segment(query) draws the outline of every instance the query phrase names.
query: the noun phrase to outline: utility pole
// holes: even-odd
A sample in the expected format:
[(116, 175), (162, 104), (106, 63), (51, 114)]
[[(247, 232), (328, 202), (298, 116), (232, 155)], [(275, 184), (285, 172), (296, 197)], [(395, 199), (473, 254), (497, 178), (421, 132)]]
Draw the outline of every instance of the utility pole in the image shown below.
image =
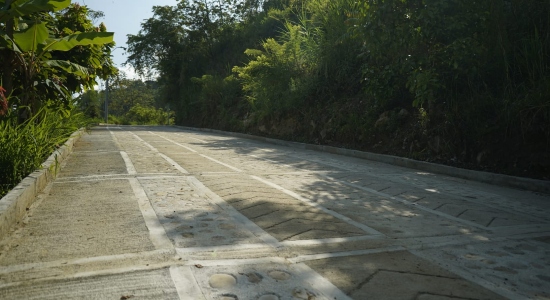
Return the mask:
[[(108, 124), (108, 112), (109, 94), (109, 77), (107, 77), (106, 80), (105, 99), (105, 123)], [(112, 51), (111, 49), (111, 53), (115, 51), (116, 49), (120, 48), (124, 50), (126, 50), (126, 48), (124, 47), (115, 47)]]
[(106, 81), (105, 98), (105, 123), (108, 124), (108, 111), (109, 93), (109, 77), (107, 77)]

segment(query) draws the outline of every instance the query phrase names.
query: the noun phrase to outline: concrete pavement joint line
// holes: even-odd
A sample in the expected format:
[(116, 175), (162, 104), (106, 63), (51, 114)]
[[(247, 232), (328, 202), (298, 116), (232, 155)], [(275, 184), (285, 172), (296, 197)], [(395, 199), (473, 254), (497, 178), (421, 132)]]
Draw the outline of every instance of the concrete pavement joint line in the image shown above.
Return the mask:
[(188, 150), (194, 153), (197, 153), (197, 151), (191, 148), (181, 144), (168, 138), (162, 136), (158, 134), (154, 133), (150, 131), (147, 131), (151, 134), (155, 135), (164, 139), (179, 146)]
[(212, 161), (219, 164), (231, 169), (237, 172), (243, 173), (242, 172), (244, 171), (230, 165), (226, 164), (208, 156), (203, 154), (199, 154), (199, 155)]
[(128, 155), (125, 151), (120, 151), (120, 153), (124, 161), (129, 175), (133, 175), (137, 174), (137, 172), (133, 164)]
[(203, 173), (198, 173), (202, 176), (224, 176), (228, 175), (235, 174), (235, 172), (201, 172)]
[(485, 279), (459, 267), (457, 267), (451, 264), (445, 263), (438, 261), (434, 261), (433, 257), (424, 255), (419, 251), (413, 250), (409, 252), (416, 256), (434, 263), (438, 264), (442, 267), (455, 274), (463, 278), (468, 281), (475, 283), (485, 288), (498, 294), (511, 300), (523, 300), (529, 298), (527, 295), (521, 295), (512, 291), (508, 289), (503, 288)]
[(484, 226), (470, 221), (459, 218), (437, 211), (431, 209), (415, 203), (406, 200), (399, 197), (392, 196), (388, 194), (382, 193), (370, 188), (365, 187), (351, 183), (345, 182), (329, 176), (323, 176), (331, 180), (339, 182), (345, 185), (359, 189), (380, 196), (399, 202), (408, 206), (414, 207), (419, 209), (439, 216), (448, 219), (458, 222), (480, 229), (487, 230), (492, 230)]
[(149, 148), (149, 149), (158, 154), (159, 153), (161, 153), (157, 149), (150, 144), (148, 143), (140, 137), (132, 132), (128, 132), (133, 135), (133, 137), (140, 141), (141, 142)]
[[(172, 262), (161, 262), (163, 263), (150, 264), (119, 268), (104, 269), (93, 271), (81, 272), (75, 273), (68, 275), (57, 276), (55, 275), (47, 277), (32, 279), (32, 283), (37, 283), (55, 281), (60, 281), (66, 279), (85, 279), (90, 277), (103, 276), (124, 274), (141, 271), (149, 271), (167, 268), (172, 266), (176, 263)], [(0, 289), (24, 285), (26, 285), (30, 282), (26, 279), (25, 281), (11, 282), (10, 283), (0, 284)]]
[(206, 266), (235, 266), (248, 265), (265, 264), (269, 264), (273, 263), (278, 264), (284, 264), (286, 265), (290, 262), (287, 259), (279, 257), (264, 257), (260, 258), (238, 259), (207, 260), (189, 260), (183, 263), (184, 265), (193, 266), (197, 265)]
[(326, 296), (330, 299), (347, 300), (354, 300), (351, 298), (335, 286), (329, 281), (320, 275), (304, 263), (299, 263), (294, 266), (297, 272), (299, 278), (306, 282), (308, 282), (313, 286), (320, 292)]
[(59, 178), (55, 181), (65, 182), (72, 181), (79, 181), (84, 182), (88, 180), (108, 180), (117, 179), (140, 178), (150, 178), (148, 179), (155, 178), (179, 178), (184, 177), (189, 174), (177, 175), (173, 173), (139, 173), (135, 175), (123, 174), (115, 174), (97, 175), (77, 177), (67, 177)]
[(337, 172), (331, 171), (320, 171), (304, 170), (306, 171), (287, 172), (272, 172), (260, 173), (256, 173), (256, 175), (304, 175), (323, 174), (333, 174)]
[[(141, 258), (151, 257), (164, 254), (169, 255), (175, 252), (171, 249), (163, 249), (145, 252), (83, 258), (68, 260), (60, 260), (42, 263), (36, 263), (8, 266), (3, 266), (0, 270), (0, 274), (6, 274), (30, 270), (36, 270), (60, 267), (74, 265), (83, 265), (96, 262), (102, 262), (119, 261), (124, 259)], [(410, 250), (423, 250), (451, 246), (472, 244), (471, 240), (466, 241), (458, 240), (452, 235), (447, 237), (439, 237), (450, 241), (434, 242), (433, 238), (419, 239), (413, 238), (421, 244), (419, 245), (406, 247), (400, 246), (343, 252), (330, 253), (326, 254), (304, 255), (289, 259), (288, 262), (294, 263), (327, 258), (327, 255), (334, 257), (351, 256), (384, 252), (390, 249), (391, 251)], [(208, 247), (184, 248), (175, 248), (176, 254), (184, 254), (206, 252), (211, 252), (217, 250), (240, 250), (265, 247), (269, 247), (268, 245), (256, 244), (251, 244), (247, 245), (228, 246)], [(482, 240), (477, 240), (474, 244), (481, 243), (506, 241), (512, 239), (529, 239), (546, 236), (550, 235), (550, 232), (543, 233), (523, 235), (516, 237), (499, 237)], [(305, 242), (320, 242), (324, 240), (310, 240)], [(287, 242), (282, 242), (286, 246), (295, 246)], [(428, 240), (423, 243), (422, 240)]]
[[(57, 182), (71, 181), (76, 180), (80, 180), (85, 181), (89, 179), (93, 180), (94, 179), (103, 179), (124, 178), (129, 178), (134, 177), (127, 174), (106, 174), (104, 175), (97, 175), (83, 176), (79, 176), (67, 177), (57, 178)], [(166, 174), (171, 174), (169, 173), (163, 173)], [(158, 173), (154, 173), (155, 175)], [(118, 152), (120, 151), (115, 151)]]
[[(268, 171), (264, 172), (253, 172), (254, 175), (259, 176), (281, 175), (303, 175), (303, 176), (320, 174), (322, 175), (327, 173), (322, 171), (321, 172), (311, 171), (305, 171), (299, 172), (301, 171), (295, 172), (271, 172)], [(334, 174), (336, 172), (330, 172), (330, 174)]]
[[(110, 130), (110, 127), (107, 127), (107, 129), (111, 135), (114, 142), (118, 148), (119, 149), (123, 149), (123, 148), (119, 142), (116, 136), (113, 131)], [(120, 129), (119, 127), (118, 129)]]
[(484, 239), (475, 240), (475, 241), (470, 240), (456, 239), (452, 239), (455, 237), (450, 236), (448, 241), (439, 241), (441, 242), (433, 241), (429, 241), (423, 242), (423, 239), (419, 239), (416, 241), (420, 244), (416, 245), (406, 245), (405, 246), (406, 242), (401, 242), (407, 250), (424, 250), (444, 247), (451, 246), (459, 246), (479, 244), (487, 243), (502, 240), (508, 240), (508, 238), (500, 238), (494, 239), (483, 237)]
[(187, 177), (187, 182), (194, 187), (199, 191), (201, 191), (210, 199), (223, 210), (227, 211), (233, 218), (256, 236), (269, 245), (274, 248), (280, 248), (281, 246), (280, 242), (276, 239), (270, 235), (249, 219), (243, 215), (232, 206), (226, 202), (220, 197), (205, 186), (196, 178), (192, 176)]
[(158, 249), (172, 249), (174, 248), (171, 242), (167, 236), (164, 228), (161, 224), (144, 190), (137, 178), (130, 178), (129, 181), (138, 201), (139, 207), (141, 211), (147, 227), (149, 229), (150, 237), (152, 244)]
[[(230, 165), (224, 163), (213, 158), (203, 154), (198, 154), (201, 156), (214, 162), (224, 166), (233, 170), (237, 172), (243, 172), (243, 171), (237, 168)], [(151, 132), (150, 133), (154, 134), (175, 144), (185, 148), (196, 153), (198, 153), (197, 151), (186, 146), (180, 144), (170, 139)]]
[(371, 254), (392, 252), (403, 251), (408, 250), (402, 246), (391, 246), (389, 247), (372, 249), (360, 250), (346, 251), (340, 252), (326, 253), (306, 255), (303, 255), (292, 258), (286, 259), (290, 262), (295, 264), (307, 261), (318, 260), (322, 259), (340, 257), (355, 256)]
[(163, 158), (178, 170), (182, 173), (185, 174), (189, 174), (189, 172), (182, 167), (176, 162), (169, 157), (161, 153), (158, 154)]
[(164, 159), (170, 164), (182, 173), (185, 174), (189, 174), (189, 172), (182, 167), (176, 162), (156, 149), (156, 148), (132, 132), (130, 132), (135, 138), (139, 140), (147, 146), (154, 152), (156, 153)]
[(254, 179), (272, 187), (278, 190), (283, 192), (288, 195), (309, 205), (319, 209), (326, 213), (335, 217), (349, 224), (361, 229), (366, 232), (373, 235), (384, 236), (385, 235), (374, 229), (370, 227), (355, 221), (345, 216), (334, 211), (328, 209), (317, 203), (312, 202), (291, 191), (284, 188), (276, 184), (254, 175), (249, 176)]
[(191, 271), (189, 267), (183, 267), (171, 266), (169, 269), (170, 275), (172, 279), (178, 294), (180, 300), (193, 300), (206, 299), (195, 277)]
[(118, 150), (98, 150), (94, 151), (78, 151), (78, 153), (90, 154), (91, 152), (91, 154), (100, 153), (116, 153), (120, 151)]
[(83, 264), (97, 262), (105, 262), (125, 259), (130, 258), (138, 258), (142, 257), (166, 254), (166, 255), (175, 254), (174, 249), (157, 249), (159, 250), (146, 251), (148, 252), (132, 253), (120, 254), (116, 255), (102, 256), (84, 258), (74, 259), (69, 261), (68, 263), (73, 264)]
[(175, 254), (174, 249), (162, 249), (136, 253), (129, 253), (113, 255), (101, 256), (63, 260), (59, 260), (47, 262), (34, 263), (30, 263), (17, 265), (3, 266), (0, 269), (0, 274), (6, 274), (30, 270), (35, 270), (53, 268), (57, 268), (62, 266), (79, 265), (84, 265), (99, 262), (109, 262), (120, 261), (126, 259), (132, 259), (145, 258), (158, 255), (166, 255)]
[(240, 244), (236, 245), (231, 245), (213, 246), (197, 247), (181, 248), (175, 247), (178, 254), (196, 253), (205, 252), (210, 252), (230, 250), (248, 250), (252, 249), (273, 248), (268, 245), (264, 244)]
[(140, 175), (118, 174), (116, 175), (106, 176), (102, 178), (100, 177), (84, 177), (80, 180), (68, 180), (62, 179), (52, 183), (55, 184), (78, 183), (98, 181), (124, 180), (129, 178), (150, 179), (160, 179), (177, 178), (181, 178), (189, 174), (175, 175), (163, 175), (166, 174), (171, 174), (169, 173), (159, 173), (158, 172), (159, 176), (150, 176), (156, 174), (145, 174), (141, 173)]
[[(150, 176), (156, 174), (145, 174), (141, 173), (140, 175), (136, 176), (135, 177), (135, 178), (142, 179), (163, 179), (178, 178), (182, 178), (188, 176), (189, 176), (189, 174), (175, 175), (164, 175), (161, 173), (157, 173), (160, 175), (158, 176)], [(164, 173), (167, 174), (171, 174), (169, 173)]]
[(368, 235), (364, 236), (357, 236), (337, 238), (315, 239), (310, 240), (306, 240), (284, 241), (280, 243), (284, 246), (303, 246), (320, 245), (324, 245), (336, 243), (343, 243), (356, 241), (360, 241), (376, 239), (386, 239), (386, 237), (378, 235)]
[(85, 278), (95, 276), (100, 276), (121, 274), (134, 272), (139, 271), (156, 270), (166, 268), (172, 266), (174, 262), (169, 261), (155, 264), (150, 264), (133, 266), (129, 267), (112, 269), (93, 271), (83, 272), (77, 273), (64, 278)]

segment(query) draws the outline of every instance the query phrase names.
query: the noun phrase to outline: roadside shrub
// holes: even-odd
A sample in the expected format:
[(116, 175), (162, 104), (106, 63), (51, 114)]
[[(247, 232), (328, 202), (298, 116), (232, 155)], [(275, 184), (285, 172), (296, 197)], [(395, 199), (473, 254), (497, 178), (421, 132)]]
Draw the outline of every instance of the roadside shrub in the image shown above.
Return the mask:
[(263, 50), (247, 49), (245, 53), (252, 58), (250, 62), (242, 67), (234, 67), (233, 70), (241, 81), (248, 100), (254, 108), (264, 115), (281, 114), (290, 110), (299, 108), (308, 94), (312, 89), (317, 78), (317, 68), (320, 48), (319, 43), (322, 33), (305, 19), (299, 24), (286, 23), (285, 29), (281, 37), (282, 43), (270, 38), (262, 43)]
[(128, 122), (129, 124), (136, 125), (170, 125), (174, 124), (174, 113), (170, 111), (166, 111), (160, 108), (158, 109), (151, 106), (143, 106), (138, 104), (129, 109), (128, 113), (124, 115), (122, 119), (122, 123)]
[(41, 109), (31, 118), (22, 123), (18, 123), (16, 111), (10, 111), (0, 119), (0, 197), (4, 196), (8, 192), (24, 178), (31, 173), (40, 168), (45, 159), (56, 149), (62, 145), (73, 132), (83, 127), (87, 124), (87, 120), (82, 113), (77, 113), (75, 109), (67, 111), (53, 108), (46, 106)]
[(218, 126), (228, 126), (237, 121), (236, 119), (243, 110), (242, 107), (246, 102), (242, 100), (242, 90), (239, 81), (232, 75), (223, 78), (218, 76), (208, 75), (204, 75), (200, 78), (194, 77), (190, 79), (197, 87), (198, 91), (196, 97), (197, 101), (194, 102), (194, 108), (200, 111), (199, 117), (201, 117), (201, 122)]

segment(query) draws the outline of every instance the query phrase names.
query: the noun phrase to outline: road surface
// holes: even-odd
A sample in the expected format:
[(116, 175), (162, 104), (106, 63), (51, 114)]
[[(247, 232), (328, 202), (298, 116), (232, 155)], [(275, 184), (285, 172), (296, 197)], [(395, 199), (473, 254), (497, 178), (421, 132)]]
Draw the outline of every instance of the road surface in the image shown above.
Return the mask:
[(57, 178), (38, 197), (20, 226), (0, 242), (0, 299), (261, 299), (414, 299), (423, 300), (466, 299), (550, 299), (550, 199), (548, 195), (495, 186), (348, 157), (263, 143), (255, 141), (170, 127), (100, 126), (80, 138)]

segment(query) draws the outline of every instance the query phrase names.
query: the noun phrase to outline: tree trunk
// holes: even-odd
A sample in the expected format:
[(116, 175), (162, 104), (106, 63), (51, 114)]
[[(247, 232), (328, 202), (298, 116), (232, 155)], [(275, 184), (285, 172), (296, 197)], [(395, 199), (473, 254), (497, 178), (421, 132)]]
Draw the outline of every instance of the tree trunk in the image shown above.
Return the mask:
[[(10, 96), (13, 90), (13, 85), (12, 74), (15, 69), (15, 56), (12, 50), (8, 49), (3, 49), (5, 50), (0, 50), (0, 56), (2, 63), (2, 76), (0, 84), (6, 91), (6, 96)], [(7, 36), (11, 39), (13, 39), (14, 27), (14, 20), (10, 18), (6, 22), (6, 26), (5, 31)], [(4, 9), (8, 9), (13, 1), (14, 0), (6, 0)]]

